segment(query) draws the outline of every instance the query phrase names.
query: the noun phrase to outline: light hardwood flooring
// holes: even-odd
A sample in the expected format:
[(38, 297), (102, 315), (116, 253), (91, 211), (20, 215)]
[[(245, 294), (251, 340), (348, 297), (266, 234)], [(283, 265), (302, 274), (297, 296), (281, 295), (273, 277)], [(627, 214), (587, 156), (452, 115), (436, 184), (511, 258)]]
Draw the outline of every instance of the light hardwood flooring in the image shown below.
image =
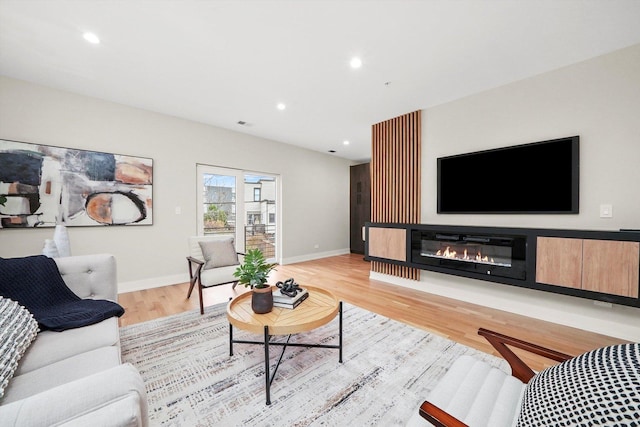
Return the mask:
[[(484, 339), (477, 335), (478, 328), (482, 327), (525, 340), (569, 354), (576, 355), (595, 348), (623, 342), (622, 340), (582, 330), (422, 292), (369, 279), (370, 264), (360, 255), (350, 254), (277, 267), (270, 277), (272, 283), (292, 277), (301, 285), (309, 285), (329, 289), (342, 301), (417, 327), (482, 351), (498, 355)], [(126, 311), (120, 320), (121, 326), (128, 325), (198, 308), (197, 288), (190, 299), (186, 299), (188, 283), (175, 285), (121, 294), (119, 301)], [(205, 306), (226, 302), (232, 297), (248, 290), (239, 285), (233, 290), (230, 284), (204, 289)], [(536, 371), (554, 363), (517, 351)], [(348, 324), (344, 332), (348, 335)]]

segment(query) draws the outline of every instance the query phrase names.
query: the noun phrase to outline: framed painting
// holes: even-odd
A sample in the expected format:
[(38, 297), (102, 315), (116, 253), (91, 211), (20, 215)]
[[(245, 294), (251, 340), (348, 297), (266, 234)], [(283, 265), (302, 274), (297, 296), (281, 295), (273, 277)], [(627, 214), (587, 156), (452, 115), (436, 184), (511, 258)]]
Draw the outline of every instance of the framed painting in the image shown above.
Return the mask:
[(153, 224), (153, 199), (152, 195), (153, 175), (153, 159), (43, 145), (0, 139), (0, 228), (13, 228), (54, 227), (57, 223), (69, 226), (144, 225)]

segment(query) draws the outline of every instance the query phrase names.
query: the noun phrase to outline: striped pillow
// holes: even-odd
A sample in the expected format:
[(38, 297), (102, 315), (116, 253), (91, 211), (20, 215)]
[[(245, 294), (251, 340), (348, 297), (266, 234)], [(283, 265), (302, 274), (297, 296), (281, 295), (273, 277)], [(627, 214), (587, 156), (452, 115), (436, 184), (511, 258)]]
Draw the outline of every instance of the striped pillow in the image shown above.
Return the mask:
[(31, 313), (26, 309), (13, 300), (0, 296), (0, 398), (4, 397), (4, 392), (18, 365), (19, 360), (35, 338), (38, 331), (38, 324)]

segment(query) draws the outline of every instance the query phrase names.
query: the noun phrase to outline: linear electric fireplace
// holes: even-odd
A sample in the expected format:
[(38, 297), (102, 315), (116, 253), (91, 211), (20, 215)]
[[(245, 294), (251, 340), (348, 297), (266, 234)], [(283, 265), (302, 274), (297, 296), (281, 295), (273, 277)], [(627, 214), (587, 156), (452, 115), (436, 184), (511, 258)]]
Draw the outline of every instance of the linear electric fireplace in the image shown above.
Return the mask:
[(485, 233), (462, 233), (443, 231), (412, 230), (411, 237), (411, 259), (412, 263), (434, 266), (449, 270), (454, 270), (472, 272), (494, 276), (526, 280), (526, 236), (489, 234)]
[[(634, 307), (640, 307), (640, 234), (631, 230), (620, 231), (545, 229), (487, 226), (465, 226), (449, 224), (375, 223), (368, 222), (365, 231), (365, 260), (394, 267), (404, 267), (418, 274), (417, 284), (407, 285), (419, 289), (439, 291), (446, 282), (438, 283), (439, 278), (429, 273), (422, 275), (420, 270), (471, 279), (451, 282), (451, 288), (464, 291), (477, 280)], [(379, 274), (399, 275), (405, 271), (390, 268)], [(372, 275), (383, 269), (372, 264)]]

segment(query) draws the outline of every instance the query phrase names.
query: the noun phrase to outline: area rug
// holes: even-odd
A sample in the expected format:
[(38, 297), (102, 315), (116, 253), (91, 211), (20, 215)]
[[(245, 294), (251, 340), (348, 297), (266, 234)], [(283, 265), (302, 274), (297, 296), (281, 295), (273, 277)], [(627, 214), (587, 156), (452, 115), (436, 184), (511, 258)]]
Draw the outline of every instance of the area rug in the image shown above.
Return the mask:
[[(288, 347), (271, 388), (271, 405), (265, 405), (264, 352), (261, 345), (234, 344), (234, 356), (229, 356), (229, 327), (226, 317), (226, 304), (206, 308), (205, 315), (199, 315), (198, 310), (121, 328), (121, 343), (123, 360), (136, 366), (144, 379), (148, 396), (150, 422), (152, 426), (371, 426), (376, 425), (387, 426), (404, 425), (412, 416), (438, 380), (457, 357), (463, 354), (472, 354), (506, 371), (507, 365), (503, 360), (407, 325), (348, 304), (344, 304), (343, 363), (339, 363), (337, 349)], [(330, 323), (311, 332), (292, 336), (291, 342), (338, 344), (338, 319)], [(246, 333), (234, 328), (234, 339), (261, 340), (261, 336)], [(277, 363), (281, 347), (273, 346), (270, 352), (272, 367)]]

